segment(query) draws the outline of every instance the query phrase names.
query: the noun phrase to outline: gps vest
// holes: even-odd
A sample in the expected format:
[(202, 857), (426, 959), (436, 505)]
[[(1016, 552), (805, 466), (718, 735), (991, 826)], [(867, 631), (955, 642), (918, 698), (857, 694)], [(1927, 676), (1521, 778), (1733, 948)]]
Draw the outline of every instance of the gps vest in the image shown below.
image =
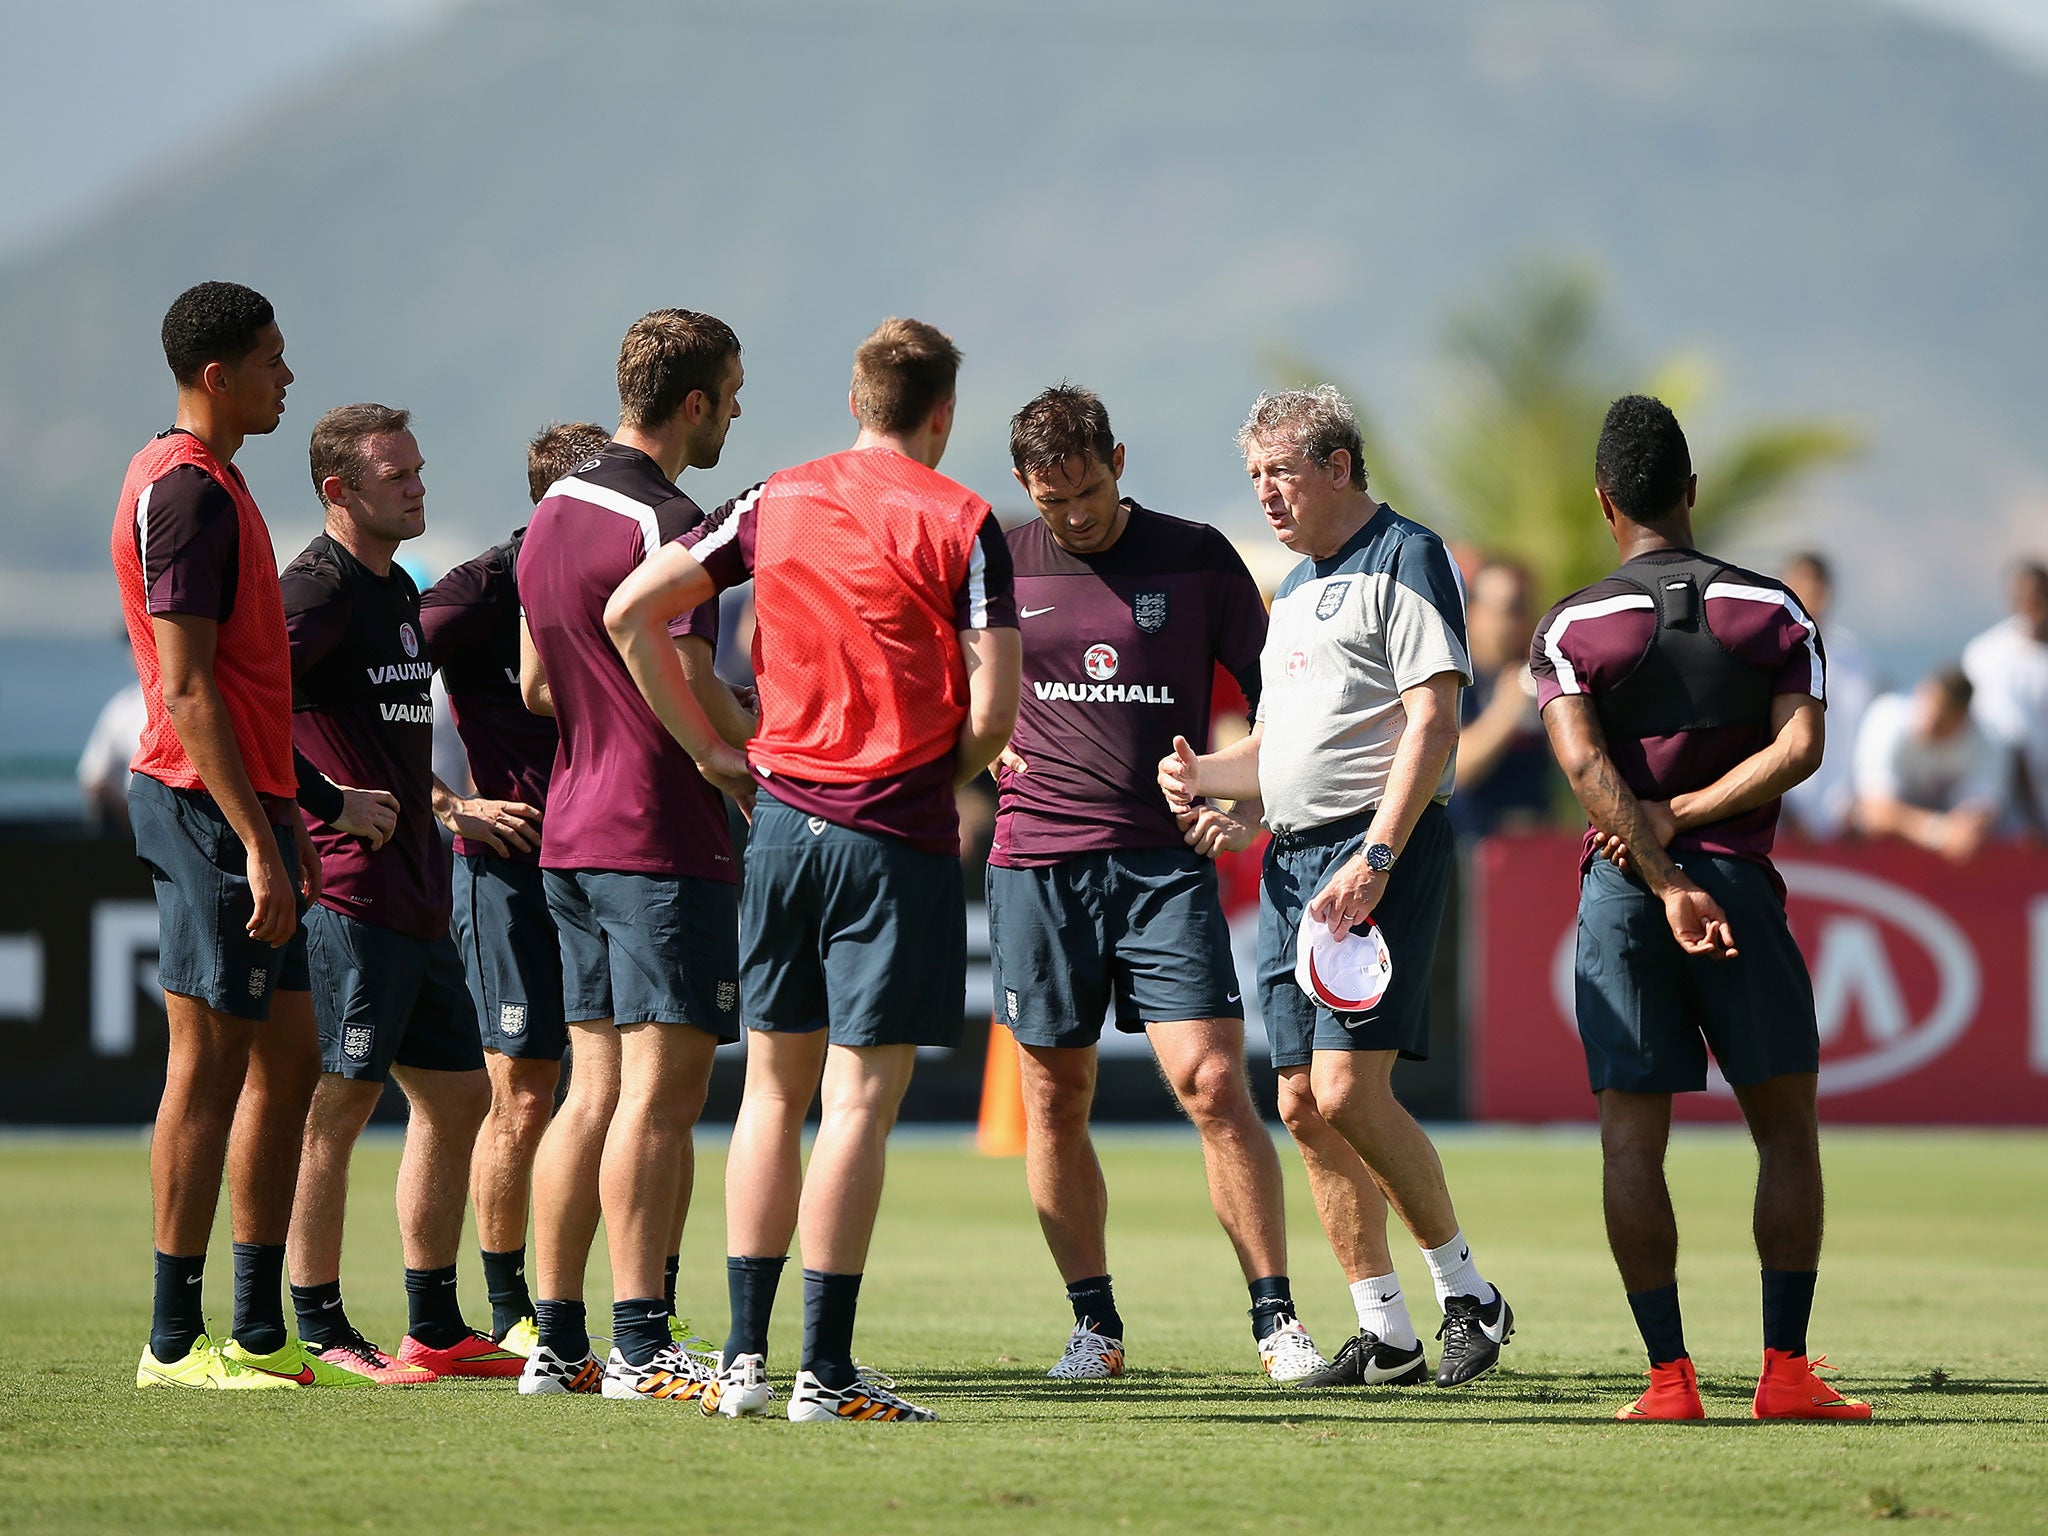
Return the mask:
[(1699, 555), (1660, 563), (1639, 576), (1624, 567), (1615, 574), (1651, 597), (1657, 621), (1645, 654), (1623, 680), (1594, 699), (1596, 710), (1607, 739), (1643, 739), (1724, 727), (1767, 727), (1775, 698), (1773, 673), (1737, 658), (1723, 647), (1706, 623), (1705, 592), (1712, 582), (1730, 569), (1722, 563)]
[(146, 703), (147, 719), (131, 769), (176, 788), (207, 788), (179, 742), (163, 700), (161, 669), (147, 599), (140, 543), (147, 535), (147, 493), (155, 481), (180, 464), (198, 465), (227, 491), (238, 514), (238, 569), (233, 610), (220, 625), (213, 671), (246, 771), (257, 793), (289, 800), (297, 796), (291, 733), (292, 681), (284, 613), (274, 552), (267, 526), (244, 482), (191, 433), (176, 430), (153, 439), (132, 460), (125, 476), (111, 537), (111, 552), (126, 625)]

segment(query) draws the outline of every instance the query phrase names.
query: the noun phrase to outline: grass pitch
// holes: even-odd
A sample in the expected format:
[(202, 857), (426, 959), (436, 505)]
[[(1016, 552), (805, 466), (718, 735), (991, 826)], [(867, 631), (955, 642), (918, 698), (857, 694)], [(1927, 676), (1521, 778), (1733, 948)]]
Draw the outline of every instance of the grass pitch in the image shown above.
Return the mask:
[[(0, 1142), (0, 1531), (550, 1531), (673, 1527), (713, 1531), (1365, 1531), (1820, 1531), (1866, 1529), (1871, 1518), (1947, 1518), (1989, 1531), (2048, 1530), (2048, 1136), (1834, 1132), (1827, 1143), (1832, 1215), (1811, 1345), (1842, 1365), (1841, 1387), (1877, 1407), (1870, 1425), (1755, 1425), (1745, 1417), (1759, 1351), (1757, 1282), (1746, 1228), (1752, 1154), (1736, 1136), (1681, 1133), (1670, 1160), (1685, 1242), (1680, 1283), (1710, 1419), (1705, 1425), (1615, 1425), (1608, 1416), (1638, 1389), (1643, 1363), (1600, 1233), (1596, 1148), (1589, 1136), (1477, 1132), (1443, 1137), (1444, 1161), (1481, 1266), (1511, 1294), (1520, 1327), (1499, 1371), (1469, 1389), (1311, 1395), (1275, 1390), (1258, 1374), (1234, 1262), (1205, 1205), (1197, 1147), (1185, 1135), (1107, 1135), (1113, 1266), (1129, 1333), (1130, 1375), (1103, 1385), (1044, 1381), (1071, 1321), (1012, 1162), (988, 1162), (930, 1136), (899, 1142), (864, 1298), (859, 1349), (943, 1414), (937, 1426), (818, 1426), (703, 1420), (694, 1409), (574, 1398), (522, 1401), (500, 1383), (355, 1393), (137, 1393), (131, 1375), (147, 1329), (149, 1250), (146, 1154), (139, 1140), (19, 1138)], [(345, 1281), (352, 1317), (392, 1348), (405, 1319), (390, 1198), (396, 1150), (387, 1140), (358, 1155)], [(1353, 1325), (1347, 1297), (1290, 1163), (1294, 1287), (1307, 1324), (1330, 1353)], [(684, 1258), (682, 1306), (714, 1338), (725, 1323), (719, 1155), (707, 1148)], [(791, 1266), (771, 1357), (786, 1381), (798, 1341), (802, 1301)], [(1427, 1271), (1405, 1240), (1395, 1247), (1419, 1325), (1434, 1327)], [(208, 1284), (209, 1316), (225, 1322), (230, 1302), (224, 1236)], [(488, 1319), (474, 1253), (465, 1252), (463, 1287), (473, 1321)], [(609, 1296), (602, 1272), (592, 1275), (593, 1321)]]

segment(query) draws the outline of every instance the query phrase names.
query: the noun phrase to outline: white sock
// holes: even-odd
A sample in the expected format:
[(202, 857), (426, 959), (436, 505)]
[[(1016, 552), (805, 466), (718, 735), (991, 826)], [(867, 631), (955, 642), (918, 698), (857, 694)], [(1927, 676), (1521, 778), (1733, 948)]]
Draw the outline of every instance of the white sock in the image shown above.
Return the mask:
[(1408, 1312), (1397, 1273), (1371, 1277), (1354, 1282), (1349, 1287), (1361, 1329), (1373, 1333), (1388, 1344), (1405, 1349), (1417, 1347), (1419, 1341)]
[(1439, 1306), (1451, 1296), (1473, 1296), (1482, 1305), (1489, 1305), (1498, 1293), (1483, 1277), (1471, 1259), (1470, 1247), (1460, 1229), (1449, 1241), (1437, 1248), (1424, 1250), (1423, 1255), (1431, 1271)]

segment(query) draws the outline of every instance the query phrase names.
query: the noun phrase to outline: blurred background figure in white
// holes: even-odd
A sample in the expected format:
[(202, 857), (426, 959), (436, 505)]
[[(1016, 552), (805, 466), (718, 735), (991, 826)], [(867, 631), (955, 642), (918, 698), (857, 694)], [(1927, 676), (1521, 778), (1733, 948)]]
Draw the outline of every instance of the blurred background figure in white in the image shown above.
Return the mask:
[(1975, 856), (1989, 836), (2003, 801), (2003, 758), (2000, 750), (1971, 718), (1972, 685), (1959, 667), (1946, 667), (1923, 680), (1911, 694), (1880, 694), (1867, 709), (1857, 739), (1854, 774), (1856, 827), (1870, 837), (1899, 837), (1959, 863)]
[(1847, 832), (1856, 797), (1854, 765), (1861, 721), (1876, 692), (1876, 677), (1866, 650), (1854, 633), (1830, 618), (1835, 606), (1832, 564), (1818, 552), (1806, 551), (1791, 556), (1779, 574), (1820, 629), (1827, 659), (1826, 746), (1821, 769), (1786, 794), (1783, 807), (1803, 836), (1820, 841), (1836, 839)]
[(86, 820), (104, 835), (125, 835), (129, 832), (128, 791), (130, 769), (146, 720), (146, 705), (140, 684), (133, 681), (110, 698), (99, 713), (76, 767)]
[(1973, 715), (1980, 728), (2006, 753), (2008, 797), (2003, 829), (2039, 838), (2048, 832), (2048, 566), (2029, 561), (2015, 568), (2011, 582), (2012, 615), (1971, 641), (1963, 652), (1963, 669), (1974, 688)]

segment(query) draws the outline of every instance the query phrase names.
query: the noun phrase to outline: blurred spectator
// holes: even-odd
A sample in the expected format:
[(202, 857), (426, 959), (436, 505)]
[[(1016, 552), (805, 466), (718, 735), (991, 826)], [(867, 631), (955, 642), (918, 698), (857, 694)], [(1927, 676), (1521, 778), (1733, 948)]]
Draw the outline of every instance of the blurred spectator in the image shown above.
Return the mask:
[(1831, 621), (1833, 580), (1830, 563), (1818, 553), (1802, 552), (1790, 558), (1780, 576), (1820, 629), (1826, 657), (1826, 747), (1821, 769), (1785, 795), (1784, 806), (1801, 833), (1816, 840), (1833, 839), (1846, 832), (1856, 796), (1855, 769), (1859, 727), (1875, 693), (1875, 676), (1864, 647), (1851, 631)]
[(100, 711), (78, 763), (77, 773), (87, 821), (97, 830), (109, 834), (125, 834), (129, 831), (128, 792), (131, 762), (137, 750), (146, 721), (146, 704), (140, 683), (132, 683), (111, 697)]
[(1900, 837), (1960, 863), (1977, 854), (1991, 830), (2001, 802), (2001, 753), (1971, 718), (1972, 686), (1960, 668), (1950, 667), (1924, 680), (1912, 695), (1888, 694), (1877, 697), (1866, 710), (1855, 751), (1855, 822), (1868, 835)]
[(1455, 789), (1449, 807), (1450, 823), (1460, 837), (1539, 826), (1550, 819), (1553, 794), (1553, 760), (1541, 722), (1527, 660), (1536, 622), (1527, 571), (1508, 561), (1485, 561), (1472, 573), (1467, 596), (1467, 635), (1475, 681), (1460, 697), (1462, 731), (1457, 751)]
[(2013, 616), (1972, 640), (1963, 653), (1963, 668), (1974, 688), (1973, 714), (1981, 729), (2006, 752), (2011, 820), (2017, 830), (2048, 831), (2048, 567), (2031, 562), (2016, 568), (2012, 583)]

